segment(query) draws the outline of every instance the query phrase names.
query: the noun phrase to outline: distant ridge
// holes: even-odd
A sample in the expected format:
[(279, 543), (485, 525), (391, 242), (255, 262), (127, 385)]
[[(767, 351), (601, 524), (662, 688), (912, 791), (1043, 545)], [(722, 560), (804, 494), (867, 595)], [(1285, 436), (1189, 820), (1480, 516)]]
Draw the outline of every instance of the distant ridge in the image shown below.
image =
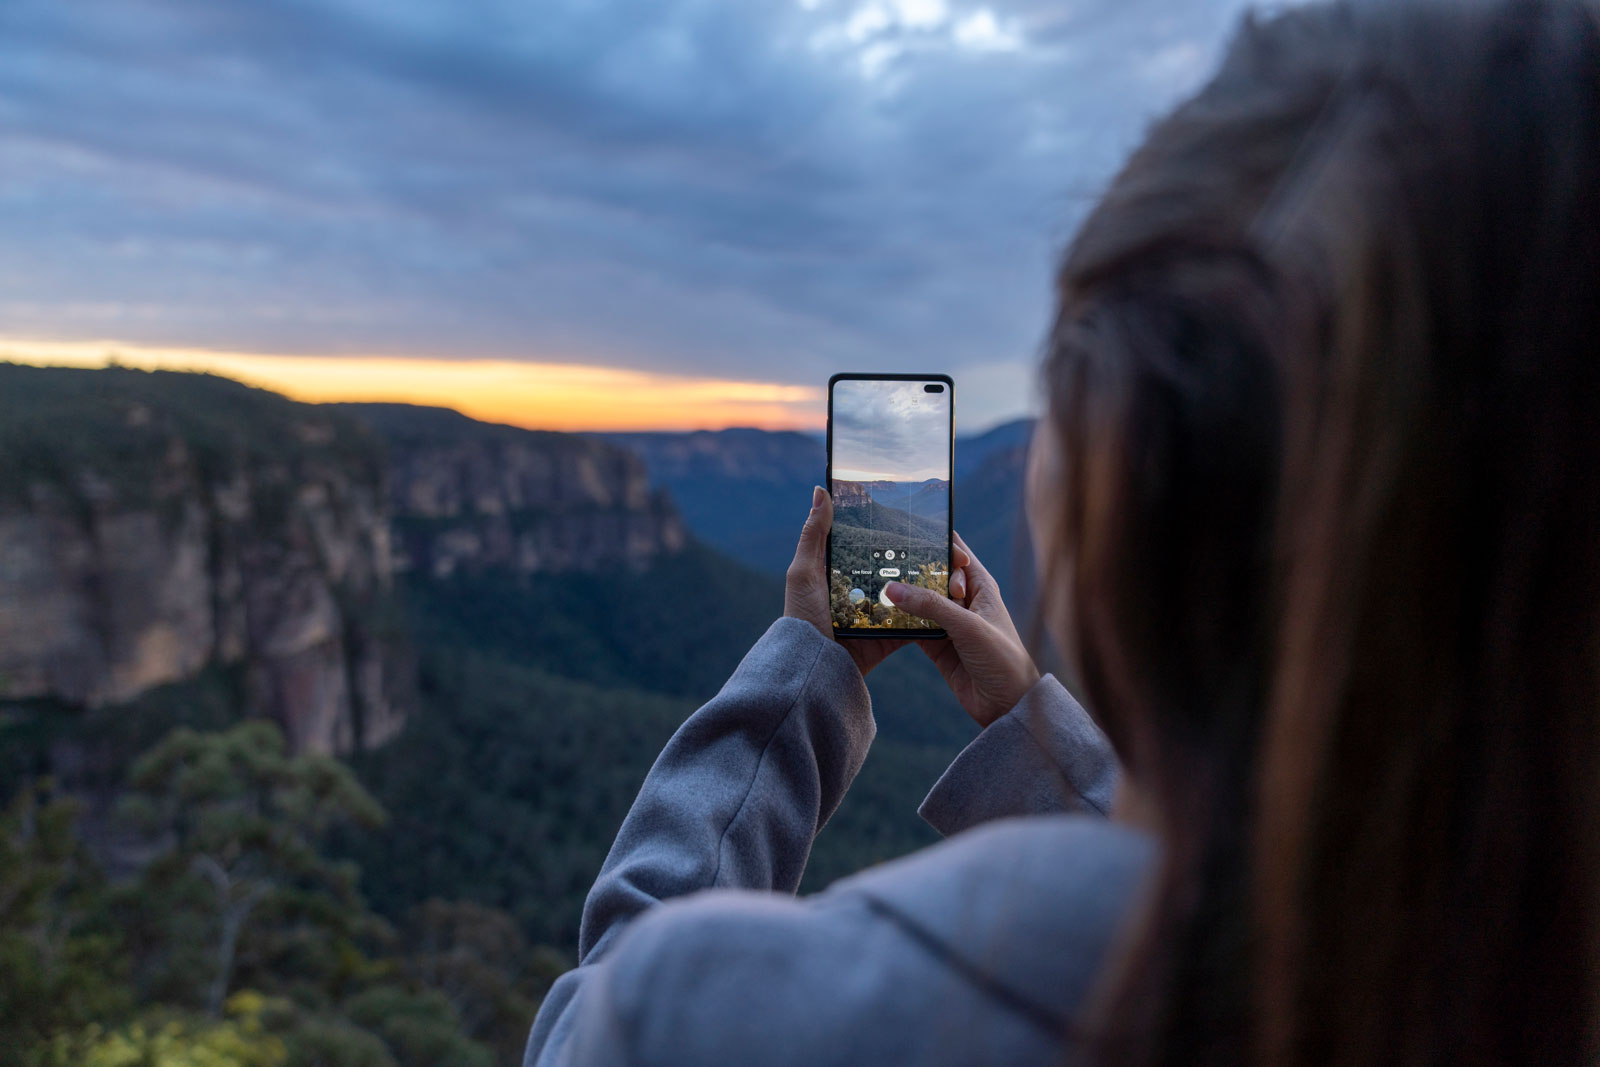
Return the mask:
[(680, 552), (687, 542), (682, 524), (665, 491), (653, 488), (638, 455), (604, 439), (479, 422), (449, 409), (399, 404), (340, 404), (333, 407), (366, 423), (386, 445), (397, 565), (401, 571), (420, 569), (439, 579), (463, 571), (504, 568), (516, 574), (599, 571), (619, 566), (641, 572), (659, 557)]
[(942, 544), (945, 539), (944, 524), (929, 517), (918, 515), (908, 510), (883, 503), (870, 491), (869, 484), (892, 487), (898, 489), (905, 487), (907, 483), (863, 483), (844, 480), (834, 480), (834, 519), (836, 536), (847, 527), (883, 535), (901, 536), (929, 544)]
[[(596, 434), (638, 453), (656, 485), (669, 491), (693, 535), (752, 567), (778, 576), (792, 559), (794, 542), (808, 510), (812, 487), (823, 483), (826, 465), (825, 443), (820, 436), (797, 432), (742, 428), (716, 431)], [(1001, 582), (1002, 590), (1024, 592), (1029, 555), (1021, 522), (1024, 460), (1035, 420), (1021, 419), (1003, 423), (979, 434), (958, 436), (955, 445), (955, 526)], [(1020, 609), (1026, 610), (1026, 597), (1013, 597)]]

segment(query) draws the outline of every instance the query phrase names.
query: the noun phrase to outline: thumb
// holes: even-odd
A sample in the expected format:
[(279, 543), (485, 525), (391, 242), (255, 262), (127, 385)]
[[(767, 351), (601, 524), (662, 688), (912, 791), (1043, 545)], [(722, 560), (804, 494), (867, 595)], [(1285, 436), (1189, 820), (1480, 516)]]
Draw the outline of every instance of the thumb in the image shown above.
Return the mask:
[(797, 564), (809, 565), (821, 560), (825, 542), (831, 523), (832, 512), (830, 495), (818, 485), (813, 491), (812, 506), (803, 526), (796, 549), (795, 560)]
[(887, 595), (891, 602), (908, 613), (937, 623), (948, 632), (952, 633), (966, 628), (975, 618), (968, 610), (947, 597), (929, 589), (900, 582), (890, 582), (886, 588)]

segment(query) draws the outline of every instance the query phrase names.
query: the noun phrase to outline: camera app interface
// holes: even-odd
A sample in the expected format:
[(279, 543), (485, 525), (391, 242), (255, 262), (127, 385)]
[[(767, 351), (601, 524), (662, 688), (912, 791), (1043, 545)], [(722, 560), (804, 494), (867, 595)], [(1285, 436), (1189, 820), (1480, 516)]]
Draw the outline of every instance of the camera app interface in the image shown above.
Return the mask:
[(943, 382), (843, 380), (833, 385), (831, 494), (835, 511), (831, 539), (830, 603), (834, 626), (852, 629), (937, 629), (937, 625), (906, 613), (890, 604), (883, 591), (892, 580), (924, 587), (948, 596), (949, 547), (951, 392)]

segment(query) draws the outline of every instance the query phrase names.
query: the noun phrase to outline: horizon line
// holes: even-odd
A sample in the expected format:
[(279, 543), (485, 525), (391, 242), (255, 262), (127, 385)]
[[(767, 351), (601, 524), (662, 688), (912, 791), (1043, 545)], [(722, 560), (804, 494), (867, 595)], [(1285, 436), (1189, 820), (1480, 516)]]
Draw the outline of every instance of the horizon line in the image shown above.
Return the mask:
[[(822, 436), (826, 433), (826, 385), (807, 386), (637, 370), (582, 363), (422, 357), (285, 355), (138, 345), (106, 341), (54, 341), (0, 337), (0, 359), (33, 366), (105, 369), (116, 366), (145, 370), (212, 374), (309, 404), (389, 403), (449, 410), (478, 421), (529, 430), (581, 434), (726, 432), (740, 429)], [(957, 436), (978, 436), (1031, 415), (1013, 414)]]

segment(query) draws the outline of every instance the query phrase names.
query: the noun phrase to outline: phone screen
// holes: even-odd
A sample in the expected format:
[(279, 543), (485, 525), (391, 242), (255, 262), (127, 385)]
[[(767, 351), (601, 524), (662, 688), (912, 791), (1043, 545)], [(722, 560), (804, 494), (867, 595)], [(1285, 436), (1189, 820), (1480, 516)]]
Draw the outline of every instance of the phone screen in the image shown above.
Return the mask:
[(891, 581), (926, 587), (948, 596), (952, 487), (953, 384), (948, 377), (898, 378), (844, 375), (830, 381), (829, 414), (829, 473), (834, 512), (829, 548), (830, 604), (834, 631), (842, 636), (935, 636), (942, 633), (935, 624), (910, 615), (890, 603), (883, 591)]

